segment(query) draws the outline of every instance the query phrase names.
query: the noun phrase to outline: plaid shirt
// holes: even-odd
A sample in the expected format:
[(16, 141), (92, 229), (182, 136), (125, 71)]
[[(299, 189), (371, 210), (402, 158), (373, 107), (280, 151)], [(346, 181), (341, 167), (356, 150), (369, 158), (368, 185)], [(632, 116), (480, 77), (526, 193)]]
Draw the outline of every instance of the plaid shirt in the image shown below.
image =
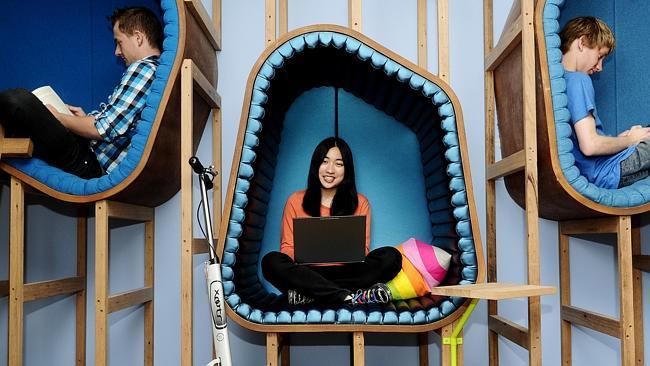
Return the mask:
[(95, 118), (95, 125), (102, 139), (93, 141), (91, 145), (102, 168), (108, 173), (117, 166), (125, 156), (132, 137), (135, 133), (135, 125), (143, 109), (159, 62), (157, 56), (149, 56), (128, 66), (121, 79), (106, 103), (100, 103), (100, 110), (89, 113)]

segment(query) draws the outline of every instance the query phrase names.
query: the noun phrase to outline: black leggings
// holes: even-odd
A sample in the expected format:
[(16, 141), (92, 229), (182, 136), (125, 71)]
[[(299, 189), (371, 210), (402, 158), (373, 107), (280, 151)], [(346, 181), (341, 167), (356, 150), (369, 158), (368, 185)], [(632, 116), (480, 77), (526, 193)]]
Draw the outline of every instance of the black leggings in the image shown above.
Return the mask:
[(393, 247), (382, 247), (369, 252), (363, 263), (351, 263), (335, 266), (313, 266), (297, 264), (286, 254), (278, 252), (270, 252), (262, 258), (262, 269), (264, 277), (277, 288), (285, 293), (290, 289), (312, 297), (323, 303), (340, 303), (355, 290), (366, 288), (376, 283), (385, 283), (394, 278), (400, 272), (402, 259), (401, 253)]
[(11, 89), (0, 93), (0, 121), (5, 129), (5, 135), (9, 137), (27, 137), (33, 140), (34, 146), (33, 156), (42, 159), (51, 165), (86, 179), (102, 176), (102, 170), (95, 154), (90, 148), (89, 141), (71, 132), (59, 122), (53, 114), (45, 107), (41, 101), (30, 92), (24, 89)]

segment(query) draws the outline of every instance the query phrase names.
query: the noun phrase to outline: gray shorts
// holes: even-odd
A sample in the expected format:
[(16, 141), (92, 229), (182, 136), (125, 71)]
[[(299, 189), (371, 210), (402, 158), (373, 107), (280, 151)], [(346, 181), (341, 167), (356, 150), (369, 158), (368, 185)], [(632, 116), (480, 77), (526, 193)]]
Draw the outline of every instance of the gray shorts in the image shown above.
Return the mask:
[(628, 157), (622, 161), (621, 160), (620, 167), (621, 171), (619, 185), (618, 187), (621, 188), (632, 184), (637, 181), (645, 178), (650, 175), (650, 144), (646, 139), (637, 145), (635, 151)]

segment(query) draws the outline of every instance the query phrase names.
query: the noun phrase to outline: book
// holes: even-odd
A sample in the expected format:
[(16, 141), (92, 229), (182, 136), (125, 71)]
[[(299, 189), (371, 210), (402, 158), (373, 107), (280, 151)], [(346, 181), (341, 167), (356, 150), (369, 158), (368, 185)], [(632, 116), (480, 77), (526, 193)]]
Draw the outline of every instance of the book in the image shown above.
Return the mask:
[(67, 106), (60, 97), (53, 89), (51, 86), (42, 86), (32, 91), (33, 94), (46, 105), (48, 104), (53, 106), (57, 111), (64, 114), (73, 115)]

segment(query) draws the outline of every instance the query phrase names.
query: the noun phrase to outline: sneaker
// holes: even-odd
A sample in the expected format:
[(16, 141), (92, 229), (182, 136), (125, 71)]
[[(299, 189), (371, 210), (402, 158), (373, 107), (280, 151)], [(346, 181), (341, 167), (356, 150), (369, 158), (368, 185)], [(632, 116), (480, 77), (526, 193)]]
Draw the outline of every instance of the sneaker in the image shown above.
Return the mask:
[(294, 290), (289, 290), (287, 291), (287, 295), (288, 303), (291, 305), (300, 305), (312, 303), (316, 300), (315, 299), (310, 297), (303, 294), (301, 294)]
[(389, 288), (385, 284), (381, 283), (378, 283), (366, 289), (361, 289), (354, 293), (349, 301), (350, 304), (354, 306), (356, 305), (371, 304), (387, 304), (392, 300), (392, 296)]

